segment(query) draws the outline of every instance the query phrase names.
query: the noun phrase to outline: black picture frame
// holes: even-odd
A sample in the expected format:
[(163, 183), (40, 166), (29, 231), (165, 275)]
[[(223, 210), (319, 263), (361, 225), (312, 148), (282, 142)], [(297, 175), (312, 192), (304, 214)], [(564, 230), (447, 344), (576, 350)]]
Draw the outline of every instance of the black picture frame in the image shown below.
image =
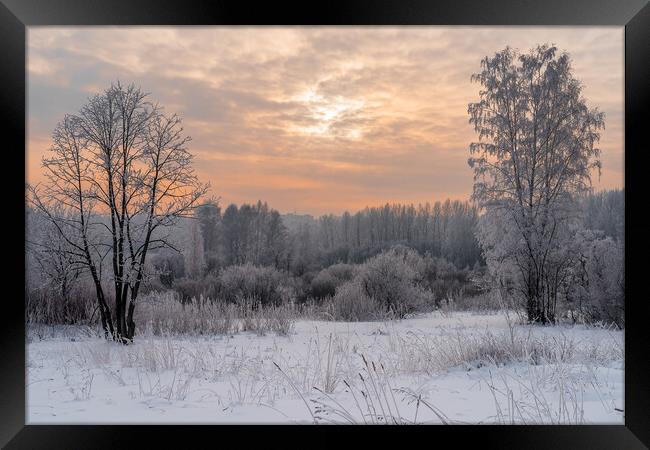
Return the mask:
[[(3, 147), (6, 166), (2, 176), (6, 192), (4, 203), (11, 206), (4, 221), (9, 228), (4, 236), (5, 279), (0, 312), (2, 334), (0, 396), (0, 445), (7, 448), (131, 448), (141, 439), (149, 447), (216, 447), (232, 435), (244, 446), (253, 437), (284, 445), (335, 445), (359, 431), (364, 445), (382, 440), (390, 433), (408, 445), (441, 445), (444, 439), (456, 446), (467, 444), (501, 448), (567, 448), (612, 449), (645, 448), (650, 445), (650, 415), (648, 357), (648, 302), (644, 297), (641, 259), (643, 218), (640, 206), (645, 197), (641, 190), (646, 128), (650, 122), (648, 107), (650, 103), (650, 6), (647, 0), (508, 0), (488, 1), (460, 0), (435, 3), (426, 0), (318, 2), (283, 6), (271, 1), (255, 5), (248, 2), (147, 0), (115, 1), (83, 0), (0, 0), (0, 125), (4, 131)], [(26, 127), (26, 27), (38, 25), (166, 25), (482, 25), (625, 25), (625, 235), (626, 239), (625, 426), (507, 426), (365, 427), (264, 427), (264, 433), (251, 433), (242, 426), (60, 426), (25, 425), (25, 332), (24, 305), (20, 301), (19, 280), (24, 278), (24, 244), (18, 237), (24, 228), (24, 190)], [(336, 441), (319, 439), (321, 434), (337, 433)]]

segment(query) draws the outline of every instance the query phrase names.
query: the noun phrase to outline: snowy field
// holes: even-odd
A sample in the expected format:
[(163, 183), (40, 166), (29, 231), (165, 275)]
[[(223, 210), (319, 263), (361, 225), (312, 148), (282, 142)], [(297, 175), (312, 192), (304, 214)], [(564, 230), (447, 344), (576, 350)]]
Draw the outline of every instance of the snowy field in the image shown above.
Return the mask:
[(438, 312), (399, 321), (352, 323), (298, 320), (289, 336), (242, 333), (230, 336), (174, 337), (140, 336), (131, 347), (112, 343), (77, 328), (34, 332), (30, 329), (27, 356), (27, 424), (272, 423), (624, 423), (624, 347), (622, 331), (578, 325), (553, 327), (516, 325), (503, 314), (445, 313)]

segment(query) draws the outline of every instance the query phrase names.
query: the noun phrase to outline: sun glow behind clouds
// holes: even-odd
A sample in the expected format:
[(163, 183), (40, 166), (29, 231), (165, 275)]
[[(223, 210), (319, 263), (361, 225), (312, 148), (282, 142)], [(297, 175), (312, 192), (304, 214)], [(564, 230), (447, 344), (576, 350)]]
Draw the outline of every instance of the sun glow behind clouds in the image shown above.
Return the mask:
[(571, 54), (577, 76), (584, 84), (588, 104), (606, 112), (606, 128), (601, 134), (603, 173), (595, 188), (623, 187), (623, 27), (114, 27), (32, 27), (28, 28), (28, 105), (27, 182), (42, 182), (41, 158), (51, 143), (51, 133), (64, 114), (77, 112), (91, 94), (102, 90), (116, 80), (139, 85), (168, 111), (182, 115), (185, 132), (193, 138), (189, 148), (196, 157), (194, 165), (200, 178), (211, 183), (212, 193), (226, 203), (254, 202), (261, 198), (280, 211), (294, 211), (314, 214), (335, 213), (391, 202), (413, 203), (468, 197), (472, 189), (472, 172), (467, 163), (469, 143), (476, 140), (476, 134), (468, 122), (467, 105), (477, 99), (479, 87), (470, 81), (470, 74), (480, 69), (481, 59), (509, 45), (524, 50), (539, 43), (554, 43)]
[(358, 114), (363, 108), (365, 104), (363, 100), (347, 98), (340, 96), (326, 96), (317, 92), (315, 88), (311, 88), (291, 100), (302, 103), (309, 113), (310, 124), (301, 126), (294, 126), (292, 131), (303, 134), (325, 137), (343, 137), (353, 139), (358, 139), (362, 137), (362, 130), (358, 127), (343, 124), (345, 118), (349, 116)]

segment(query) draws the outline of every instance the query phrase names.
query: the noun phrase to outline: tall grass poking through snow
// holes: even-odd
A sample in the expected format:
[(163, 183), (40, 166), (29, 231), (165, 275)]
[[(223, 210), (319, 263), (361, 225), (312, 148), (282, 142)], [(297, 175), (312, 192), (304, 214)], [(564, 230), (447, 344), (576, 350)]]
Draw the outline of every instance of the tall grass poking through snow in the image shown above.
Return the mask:
[[(600, 401), (607, 412), (622, 407), (608, 383), (611, 378), (603, 370), (619, 371), (624, 357), (621, 331), (576, 326), (547, 328), (506, 323), (494, 315), (477, 316), (463, 313), (395, 321), (353, 324), (301, 323), (289, 338), (270, 332), (265, 338), (243, 335), (174, 336), (174, 332), (195, 325), (194, 333), (207, 332), (198, 313), (217, 314), (210, 304), (185, 305), (191, 320), (173, 318), (181, 304), (169, 303), (161, 315), (140, 317), (139, 325), (149, 327), (132, 346), (121, 346), (98, 337), (72, 336), (70, 329), (59, 332), (52, 342), (37, 341), (30, 345), (28, 370), (38, 373), (33, 386), (44, 386), (46, 376), (67, 387), (65, 401), (96, 401), (114, 390), (130, 396), (140, 404), (163, 400), (166, 408), (198, 402), (220, 416), (238, 408), (264, 407), (281, 414), (284, 420), (323, 423), (457, 423), (461, 418), (449, 392), (437, 380), (451, 387), (468, 382), (482, 386), (482, 410), (475, 420), (484, 423), (584, 423), (594, 416), (585, 405)], [(229, 331), (272, 330), (267, 322), (270, 310), (263, 309), (266, 319), (254, 316), (261, 310), (242, 304), (231, 304), (231, 316), (221, 316)], [(290, 310), (279, 317), (294, 324)], [(463, 397), (477, 395), (468, 391)]]
[(556, 333), (534, 332), (532, 327), (518, 328), (511, 324), (507, 330), (485, 331), (461, 328), (447, 333), (435, 334), (410, 331), (404, 334), (392, 333), (388, 335), (388, 354), (392, 355), (395, 368), (403, 372), (432, 374), (455, 367), (462, 367), (466, 369), (478, 368), (489, 365), (502, 366), (511, 363), (524, 363), (532, 365), (563, 363), (598, 363), (605, 364), (615, 361), (623, 360), (623, 346), (613, 336), (595, 341), (581, 341), (561, 330)]
[(492, 394), (496, 411), (495, 422), (501, 424), (585, 424), (584, 409), (585, 389), (596, 380), (585, 366), (576, 367), (562, 364), (553, 364), (547, 366), (529, 367), (521, 373), (515, 370), (511, 371), (503, 371), (495, 377), (491, 373), (486, 383)]
[(171, 292), (150, 294), (139, 301), (135, 321), (140, 331), (145, 334), (162, 335), (221, 335), (232, 334), (242, 331), (249, 331), (261, 335), (271, 332), (281, 335), (286, 335), (292, 332), (296, 314), (291, 305), (272, 306), (264, 306), (249, 299), (243, 299), (235, 303), (228, 303), (212, 301), (201, 296), (188, 303), (180, 303)]
[[(344, 393), (352, 397), (354, 406), (344, 406), (346, 402), (334, 395), (334, 391), (327, 391), (315, 386), (312, 389), (321, 395), (308, 401), (305, 396), (292, 381), (290, 376), (286, 374), (278, 364), (274, 362), (275, 366), (289, 382), (294, 390), (300, 397), (311, 414), (314, 423), (351, 424), (391, 424), (398, 425), (418, 423), (418, 414), (421, 405), (431, 410), (441, 423), (446, 424), (452, 423), (442, 411), (408, 388), (395, 388), (391, 385), (390, 376), (383, 364), (372, 361), (368, 361), (364, 355), (360, 355), (363, 362), (361, 370), (357, 373), (358, 379), (349, 381), (343, 378)], [(404, 416), (400, 411), (400, 403), (409, 405), (415, 403), (415, 409), (412, 420)]]

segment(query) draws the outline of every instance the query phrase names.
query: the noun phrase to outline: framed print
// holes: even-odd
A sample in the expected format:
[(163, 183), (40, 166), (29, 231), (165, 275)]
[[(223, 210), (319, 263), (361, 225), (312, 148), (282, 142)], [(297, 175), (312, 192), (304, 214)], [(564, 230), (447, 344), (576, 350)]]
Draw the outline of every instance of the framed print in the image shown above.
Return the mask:
[(142, 439), (178, 446), (199, 439), (209, 445), (226, 433), (244, 437), (248, 426), (269, 433), (298, 433), (297, 442), (314, 442), (313, 434), (359, 432), (362, 436), (406, 433), (495, 447), (647, 448), (647, 304), (642, 301), (641, 218), (633, 204), (641, 202), (642, 130), (647, 121), (650, 8), (646, 2), (463, 2), (455, 4), (358, 2), (293, 9), (217, 3), (30, 1), (3, 0), (0, 36), (3, 48), (2, 112), (7, 135), (7, 174), (25, 178), (6, 182), (15, 211), (6, 221), (16, 229), (6, 285), (13, 288), (24, 279), (23, 304), (10, 289), (6, 295), (2, 396), (2, 444), (10, 448), (120, 448)]

